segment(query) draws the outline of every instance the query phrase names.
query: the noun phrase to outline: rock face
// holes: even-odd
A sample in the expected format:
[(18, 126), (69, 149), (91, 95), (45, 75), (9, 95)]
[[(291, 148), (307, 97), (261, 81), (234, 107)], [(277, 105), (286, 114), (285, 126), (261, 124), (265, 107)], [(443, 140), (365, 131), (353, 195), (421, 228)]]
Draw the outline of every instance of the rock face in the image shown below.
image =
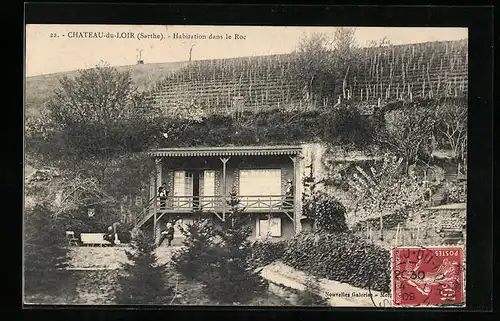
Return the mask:
[(321, 143), (302, 144), (303, 152), (303, 158), (301, 164), (302, 165), (300, 171), (304, 177), (311, 176), (318, 180), (323, 179), (327, 174), (327, 168), (325, 165), (325, 153), (327, 150), (326, 144)]

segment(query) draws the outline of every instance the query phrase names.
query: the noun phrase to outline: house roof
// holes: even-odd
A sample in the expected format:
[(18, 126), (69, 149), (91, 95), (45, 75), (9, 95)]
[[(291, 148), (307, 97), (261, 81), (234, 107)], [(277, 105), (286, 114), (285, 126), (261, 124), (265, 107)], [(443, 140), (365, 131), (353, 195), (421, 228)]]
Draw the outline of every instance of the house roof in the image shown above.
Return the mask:
[(276, 146), (236, 146), (214, 147), (196, 147), (174, 148), (163, 148), (151, 150), (147, 153), (151, 156), (176, 157), (210, 156), (242, 156), (257, 155), (261, 156), (268, 155), (292, 155), (297, 154), (303, 149), (299, 146), (293, 145), (280, 145)]

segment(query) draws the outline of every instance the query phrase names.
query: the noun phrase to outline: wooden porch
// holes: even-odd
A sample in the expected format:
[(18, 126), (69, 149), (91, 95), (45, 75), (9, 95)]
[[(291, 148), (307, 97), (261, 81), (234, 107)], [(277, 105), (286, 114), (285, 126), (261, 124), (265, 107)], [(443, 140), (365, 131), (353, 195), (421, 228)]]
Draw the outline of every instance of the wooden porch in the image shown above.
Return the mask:
[[(187, 214), (195, 212), (208, 213), (214, 214), (222, 220), (225, 220), (225, 214), (232, 208), (229, 204), (231, 197), (219, 195), (220, 196), (169, 196), (166, 200), (162, 200), (158, 197), (152, 198), (142, 212), (135, 217), (136, 227), (140, 227), (156, 214), (156, 220), (160, 219), (164, 214)], [(247, 213), (284, 213), (292, 220), (295, 209), (293, 197), (288, 197), (284, 195), (256, 195), (254, 196), (236, 196), (240, 203), (237, 205)]]

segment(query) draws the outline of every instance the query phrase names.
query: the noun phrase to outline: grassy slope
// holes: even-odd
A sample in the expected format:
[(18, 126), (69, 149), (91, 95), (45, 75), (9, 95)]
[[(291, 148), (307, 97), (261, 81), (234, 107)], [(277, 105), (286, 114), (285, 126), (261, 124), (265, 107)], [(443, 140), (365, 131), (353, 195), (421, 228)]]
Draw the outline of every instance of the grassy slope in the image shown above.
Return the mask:
[[(28, 77), (26, 80), (25, 95), (25, 116), (35, 116), (39, 114), (52, 93), (59, 85), (59, 80), (64, 76), (71, 78), (75, 77), (79, 71), (71, 71), (67, 72)], [(183, 62), (174, 62), (172, 63), (159, 63), (139, 65), (123, 66), (116, 68), (120, 71), (130, 71), (132, 80), (140, 90), (148, 89), (159, 80), (171, 73), (183, 67), (187, 63)]]

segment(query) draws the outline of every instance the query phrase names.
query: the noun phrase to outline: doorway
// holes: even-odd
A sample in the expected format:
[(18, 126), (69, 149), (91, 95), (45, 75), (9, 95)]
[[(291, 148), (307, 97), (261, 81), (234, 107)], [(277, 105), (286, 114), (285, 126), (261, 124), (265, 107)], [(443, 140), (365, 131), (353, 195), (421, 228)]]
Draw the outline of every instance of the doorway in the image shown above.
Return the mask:
[(175, 208), (182, 209), (184, 208), (199, 209), (200, 185), (200, 170), (190, 170), (188, 171), (176, 171), (174, 174), (174, 196), (176, 196), (175, 204), (176, 204)]

